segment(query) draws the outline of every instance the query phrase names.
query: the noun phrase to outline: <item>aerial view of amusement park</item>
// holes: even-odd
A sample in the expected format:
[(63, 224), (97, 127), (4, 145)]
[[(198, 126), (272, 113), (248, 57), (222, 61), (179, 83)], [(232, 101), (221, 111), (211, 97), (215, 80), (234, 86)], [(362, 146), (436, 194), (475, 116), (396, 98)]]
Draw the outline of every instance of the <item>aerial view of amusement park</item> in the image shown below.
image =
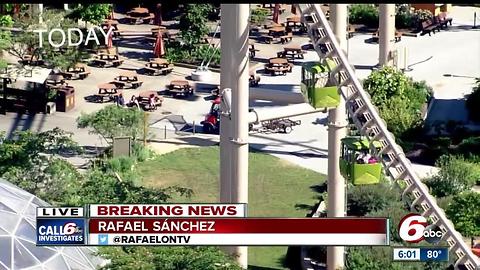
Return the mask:
[[(163, 270), (240, 269), (270, 270), (281, 269), (420, 269), (480, 269), (480, 4), (270, 4), (152, 3), (120, 1), (108, 4), (18, 3), (0, 4), (0, 269), (159, 269)], [(387, 245), (375, 246), (356, 244), (349, 246), (326, 245), (186, 246), (42, 246), (37, 243), (36, 207), (69, 207), (93, 204), (176, 204), (203, 204), (226, 203), (246, 204), (248, 218), (370, 219), (387, 218)], [(402, 250), (433, 247), (444, 252), (443, 260), (413, 258)], [(417, 240), (413, 238), (415, 224), (426, 230)], [(416, 218), (406, 230), (405, 223)]]

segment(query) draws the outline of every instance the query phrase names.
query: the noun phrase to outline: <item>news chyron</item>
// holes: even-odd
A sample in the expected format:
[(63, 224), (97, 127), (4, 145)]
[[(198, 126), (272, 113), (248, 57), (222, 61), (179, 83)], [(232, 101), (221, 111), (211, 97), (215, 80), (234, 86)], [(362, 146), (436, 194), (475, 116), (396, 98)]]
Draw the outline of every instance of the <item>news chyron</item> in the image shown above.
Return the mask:
[[(36, 243), (39, 246), (61, 246), (104, 245), (109, 243), (107, 241), (109, 234), (105, 233), (99, 234), (92, 234), (92, 229), (102, 229), (102, 226), (91, 226), (88, 224), (109, 224), (108, 229), (114, 228), (113, 232), (118, 234), (121, 231), (130, 229), (131, 236), (135, 236), (143, 230), (143, 226), (155, 218), (163, 221), (166, 225), (173, 217), (173, 220), (180, 220), (177, 218), (188, 218), (192, 219), (190, 223), (205, 223), (205, 221), (198, 221), (195, 219), (204, 217), (209, 218), (225, 217), (238, 218), (246, 216), (246, 208), (245, 204), (174, 204), (152, 205), (100, 205), (92, 204), (84, 207), (38, 207), (36, 210), (36, 232), (37, 236)], [(154, 244), (152, 243), (147, 243), (141, 242), (144, 244)], [(124, 244), (131, 244), (129, 241)], [(115, 234), (111, 237), (114, 238)]]
[(39, 207), (37, 210), (37, 245), (77, 245), (85, 245), (86, 235), (85, 236), (86, 227), (85, 229), (84, 208), (82, 207)]

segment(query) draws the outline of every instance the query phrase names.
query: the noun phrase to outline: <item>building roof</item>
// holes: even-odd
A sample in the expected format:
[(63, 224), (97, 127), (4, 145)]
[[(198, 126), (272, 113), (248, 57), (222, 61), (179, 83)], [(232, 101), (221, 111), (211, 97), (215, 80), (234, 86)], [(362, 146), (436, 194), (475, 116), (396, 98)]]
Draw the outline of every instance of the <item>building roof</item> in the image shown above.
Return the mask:
[(34, 66), (21, 66), (9, 65), (6, 71), (0, 71), (0, 77), (4, 77), (9, 78), (13, 80), (20, 81), (30, 82), (43, 84), (46, 80), (48, 76), (53, 71), (50, 69)]
[(102, 263), (102, 260), (92, 255), (97, 249), (88, 247), (56, 247), (36, 246), (36, 208), (39, 206), (48, 206), (50, 205), (37, 197), (23, 190), (7, 181), (0, 179), (0, 245), (1, 249), (0, 256), (0, 269), (96, 269), (97, 265)]

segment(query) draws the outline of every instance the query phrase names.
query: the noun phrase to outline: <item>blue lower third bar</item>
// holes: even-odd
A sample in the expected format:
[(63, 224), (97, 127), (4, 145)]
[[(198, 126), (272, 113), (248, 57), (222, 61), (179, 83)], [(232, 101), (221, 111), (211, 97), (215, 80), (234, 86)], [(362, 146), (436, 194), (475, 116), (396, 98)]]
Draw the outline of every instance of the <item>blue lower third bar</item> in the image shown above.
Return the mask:
[(448, 253), (448, 248), (444, 247), (440, 247), (442, 248), (420, 248), (420, 261), (424, 262), (431, 261), (440, 262), (444, 261), (448, 261), (449, 251)]

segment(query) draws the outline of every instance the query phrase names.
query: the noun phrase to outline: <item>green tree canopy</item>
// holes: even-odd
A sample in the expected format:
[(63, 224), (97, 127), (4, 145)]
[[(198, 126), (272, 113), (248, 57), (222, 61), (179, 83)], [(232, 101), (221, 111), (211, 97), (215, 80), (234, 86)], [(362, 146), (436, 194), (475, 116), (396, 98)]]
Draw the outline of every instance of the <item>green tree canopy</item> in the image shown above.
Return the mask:
[(480, 177), (480, 167), (478, 164), (471, 162), (460, 156), (444, 155), (439, 158), (436, 163), (436, 166), (440, 168), (438, 173), (426, 181), (427, 186), (429, 186), (433, 195), (438, 197), (442, 197), (459, 194), (461, 192), (470, 190)]
[(480, 194), (476, 192), (471, 191), (467, 191), (453, 197), (452, 201), (446, 210), (446, 213), (449, 219), (453, 222), (456, 229), (464, 236), (471, 237), (480, 235)]
[(478, 78), (477, 78), (475, 82), (476, 86), (474, 87), (472, 93), (467, 97), (466, 102), (466, 107), (468, 111), (469, 115), (469, 118), (474, 121), (479, 122), (480, 120), (480, 77)]
[(135, 139), (143, 135), (143, 126), (144, 116), (142, 111), (129, 108), (124, 108), (114, 105), (109, 105), (96, 112), (89, 114), (82, 114), (77, 120), (78, 128), (91, 128), (93, 129), (92, 133), (100, 135), (108, 141), (112, 141), (114, 137), (121, 136), (129, 136)]
[(0, 145), (0, 175), (11, 182), (28, 191), (53, 204), (61, 204), (67, 200), (70, 192), (75, 192), (75, 187), (76, 183), (81, 177), (75, 168), (69, 163), (59, 157), (59, 155), (70, 155), (80, 153), (81, 149), (71, 138), (71, 134), (58, 129), (36, 133), (28, 131), (16, 132), (16, 139), (5, 139)]
[(209, 33), (209, 29), (207, 25), (208, 14), (212, 11), (212, 4), (186, 4), (184, 12), (180, 18), (179, 25), (180, 32), (183, 40), (187, 44), (188, 49), (192, 50), (194, 44), (199, 44), (203, 37)]
[(111, 263), (100, 269), (109, 270), (109, 269), (130, 270), (151, 269), (166, 270), (196, 270), (200, 269), (205, 270), (222, 270), (220, 269), (238, 270), (242, 269), (231, 258), (217, 248), (213, 247), (125, 247), (121, 248), (111, 247), (101, 249), (102, 256), (107, 259), (111, 260)]
[(372, 103), (379, 109), (380, 115), (385, 121), (389, 130), (399, 139), (406, 137), (411, 131), (416, 129), (421, 125), (423, 121), (421, 116), (422, 108), (429, 99), (432, 93), (432, 89), (423, 81), (415, 82), (407, 76), (391, 67), (383, 67), (382, 69), (372, 72), (363, 83), (364, 88), (371, 96)]
[(111, 4), (85, 4), (83, 5), (77, 5), (68, 16), (69, 18), (77, 20), (80, 19), (84, 21), (89, 22), (95, 24), (99, 24), (111, 13), (113, 8)]

